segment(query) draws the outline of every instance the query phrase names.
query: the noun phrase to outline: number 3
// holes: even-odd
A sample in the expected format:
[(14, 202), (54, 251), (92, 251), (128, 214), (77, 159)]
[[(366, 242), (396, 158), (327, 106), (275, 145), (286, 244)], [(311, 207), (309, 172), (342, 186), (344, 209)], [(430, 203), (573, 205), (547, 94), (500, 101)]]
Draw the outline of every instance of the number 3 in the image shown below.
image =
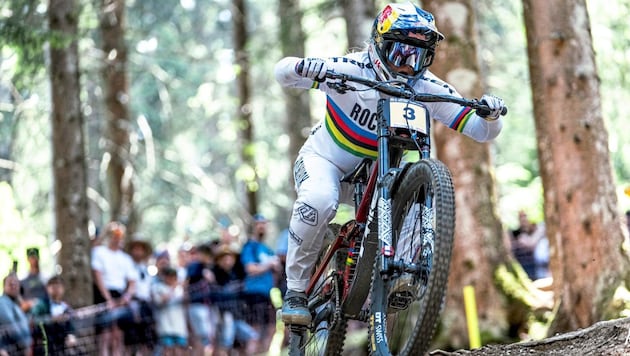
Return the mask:
[(415, 110), (411, 107), (405, 107), (404, 110), (404, 118), (407, 120), (415, 120)]

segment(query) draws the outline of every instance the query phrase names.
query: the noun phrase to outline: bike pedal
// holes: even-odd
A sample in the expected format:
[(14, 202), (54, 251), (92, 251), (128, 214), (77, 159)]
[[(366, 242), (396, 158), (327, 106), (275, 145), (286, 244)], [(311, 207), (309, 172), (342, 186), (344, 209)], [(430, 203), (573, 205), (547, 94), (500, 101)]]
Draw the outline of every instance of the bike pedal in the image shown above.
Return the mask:
[(394, 311), (398, 311), (406, 309), (417, 297), (418, 287), (412, 274), (405, 274), (393, 280), (388, 297), (388, 308)]
[(404, 310), (408, 308), (411, 303), (415, 300), (415, 295), (409, 292), (397, 292), (389, 295), (388, 301), (388, 307), (389, 311), (394, 312)]

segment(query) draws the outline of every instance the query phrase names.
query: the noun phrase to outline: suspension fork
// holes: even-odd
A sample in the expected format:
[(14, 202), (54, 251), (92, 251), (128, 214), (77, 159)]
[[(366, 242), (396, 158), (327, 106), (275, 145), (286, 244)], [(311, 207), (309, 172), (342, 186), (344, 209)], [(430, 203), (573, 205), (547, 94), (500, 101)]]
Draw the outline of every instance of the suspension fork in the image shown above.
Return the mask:
[[(383, 113), (383, 106), (386, 100), (380, 99), (377, 106), (378, 119), (377, 138), (378, 160), (378, 192), (376, 206), (377, 204), (378, 227), (380, 268), (381, 274), (384, 279), (388, 279), (392, 274), (392, 259), (395, 253), (393, 243), (392, 214), (392, 202), (390, 194), (390, 189), (396, 177), (397, 166), (401, 159), (403, 150), (399, 149), (390, 150), (389, 141), (391, 134), (389, 127), (389, 123)], [(392, 168), (392, 164), (397, 165)]]

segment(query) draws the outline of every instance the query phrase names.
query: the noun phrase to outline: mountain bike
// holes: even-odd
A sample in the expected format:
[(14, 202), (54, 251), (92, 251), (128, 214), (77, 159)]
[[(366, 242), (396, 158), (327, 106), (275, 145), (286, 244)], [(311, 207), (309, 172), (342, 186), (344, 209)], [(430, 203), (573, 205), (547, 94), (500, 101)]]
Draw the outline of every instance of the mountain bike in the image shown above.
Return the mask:
[[(470, 107), (480, 112), (489, 111), (488, 107), (477, 101), (454, 96), (416, 93), (412, 87), (399, 82), (384, 82), (328, 71), (326, 85), (341, 93), (362, 90), (378, 90), (389, 97), (378, 101), (377, 160), (365, 159), (340, 180), (354, 187), (355, 218), (341, 225), (335, 224), (330, 225), (306, 292), (313, 322), (307, 326), (289, 325), (289, 355), (342, 355), (349, 320), (357, 320), (368, 323), (368, 347), (370, 355), (422, 355), (429, 348), (445, 298), (455, 228), (455, 200), (451, 173), (443, 163), (431, 157), (430, 120), (428, 108), (422, 102), (451, 102)], [(416, 161), (408, 161), (407, 154), (416, 150)]]

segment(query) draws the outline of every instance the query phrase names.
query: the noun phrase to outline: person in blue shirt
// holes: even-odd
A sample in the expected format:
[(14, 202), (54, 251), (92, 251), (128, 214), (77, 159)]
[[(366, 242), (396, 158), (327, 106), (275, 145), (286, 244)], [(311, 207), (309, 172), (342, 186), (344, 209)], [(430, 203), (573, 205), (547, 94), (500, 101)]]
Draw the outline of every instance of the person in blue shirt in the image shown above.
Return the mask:
[(3, 279), (3, 289), (4, 293), (0, 296), (0, 355), (32, 355), (32, 338), (27, 317), (22, 310), (20, 306), (21, 299), (20, 292), (20, 283), (18, 278), (15, 273), (11, 273)]
[(261, 353), (267, 351), (275, 330), (275, 315), (271, 301), (270, 292), (274, 285), (274, 274), (281, 271), (281, 263), (272, 249), (263, 243), (267, 233), (268, 221), (262, 214), (255, 214), (251, 225), (250, 236), (241, 251), (241, 261), (245, 269), (246, 275), (243, 291), (244, 298), (249, 308), (246, 320), (259, 333), (260, 337), (257, 352)]

